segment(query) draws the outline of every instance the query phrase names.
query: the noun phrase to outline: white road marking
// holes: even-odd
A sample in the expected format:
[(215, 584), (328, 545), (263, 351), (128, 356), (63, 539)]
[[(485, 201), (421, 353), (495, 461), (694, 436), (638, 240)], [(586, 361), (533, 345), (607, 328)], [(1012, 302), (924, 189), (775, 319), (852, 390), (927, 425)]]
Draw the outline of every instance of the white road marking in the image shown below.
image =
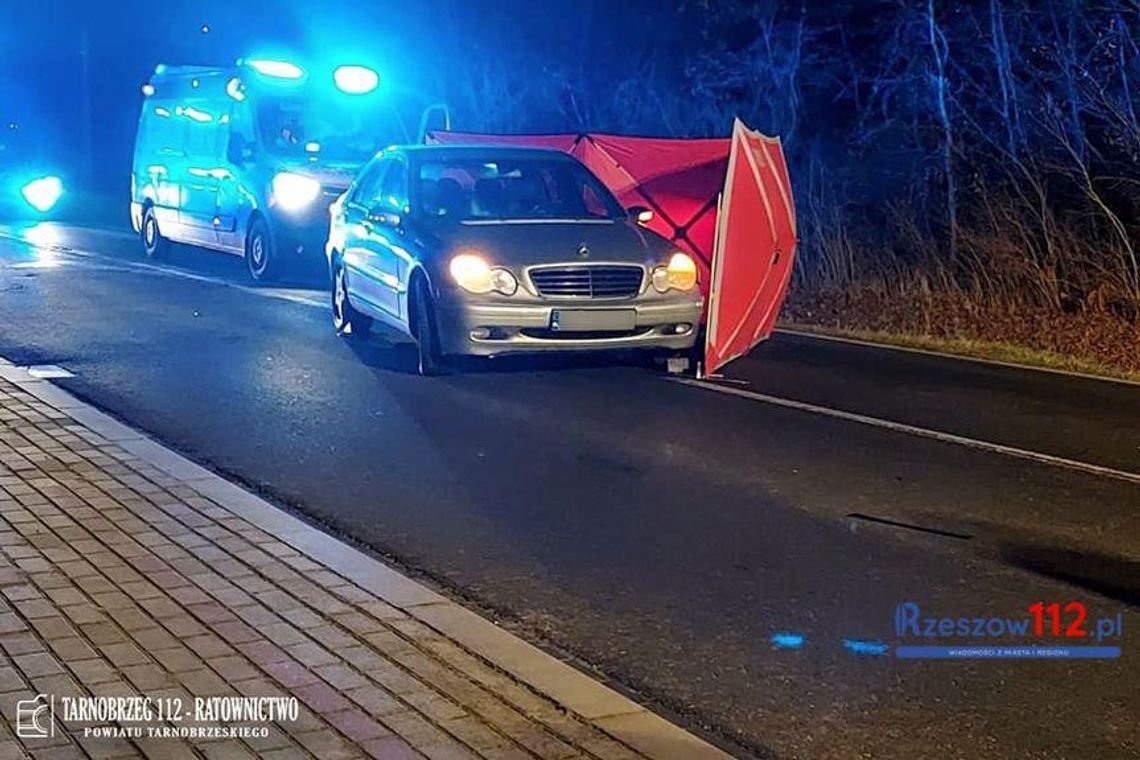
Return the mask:
[(1140, 474), (1020, 448), (907, 424), (765, 394), (706, 381), (683, 378), (668, 378), (676, 382), (724, 394), (800, 411), (827, 416), (892, 431), (921, 437), (1043, 464), (1119, 480), (1140, 485)]
[[(28, 246), (50, 250), (53, 254), (74, 256), (83, 259), (93, 259), (107, 263), (101, 267), (97, 265), (91, 268), (103, 268), (113, 271), (133, 271), (173, 277), (231, 288), (262, 297), (286, 301), (316, 308), (328, 308), (327, 298), (323, 293), (297, 288), (256, 287), (237, 283), (220, 277), (205, 275), (176, 267), (148, 262), (133, 261), (78, 248), (62, 243), (43, 245), (1, 229), (0, 236)], [(58, 265), (58, 259), (53, 262), (15, 262), (7, 266), (13, 268), (51, 268)]]
[(236, 283), (221, 277), (199, 274), (188, 270), (153, 263), (124, 261), (89, 252), (90, 255), (106, 260), (111, 260), (129, 268), (163, 275), (232, 288), (258, 296), (291, 302), (313, 307), (327, 307), (327, 300), (323, 295), (319, 296), (311, 291), (300, 289), (257, 287)]
[(1140, 386), (1140, 381), (1092, 374), (1077, 371), (1031, 365), (943, 352), (927, 349), (890, 344), (855, 338), (823, 334), (791, 328), (777, 328), (775, 332), (814, 339), (889, 350), (937, 357), (1017, 369), (1127, 385)]
[(75, 377), (73, 373), (66, 369), (57, 365), (50, 365), (31, 365), (24, 368), (27, 373), (34, 378), (45, 379), (51, 379), (68, 378)]
[(139, 242), (139, 234), (119, 229), (111, 229), (103, 227), (90, 226), (86, 225), (68, 225), (61, 223), (48, 223), (60, 229), (69, 229), (116, 238), (123, 241)]

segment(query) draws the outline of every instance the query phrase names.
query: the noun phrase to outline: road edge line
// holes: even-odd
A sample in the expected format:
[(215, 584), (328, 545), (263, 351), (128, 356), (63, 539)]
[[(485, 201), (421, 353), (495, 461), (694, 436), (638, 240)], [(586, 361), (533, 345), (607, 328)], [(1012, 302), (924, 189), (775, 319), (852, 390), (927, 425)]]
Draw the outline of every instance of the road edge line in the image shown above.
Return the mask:
[[(62, 254), (97, 260), (136, 274), (148, 274), (233, 289), (260, 297), (320, 309), (327, 308), (327, 293), (323, 293), (321, 298), (312, 300), (293, 291), (306, 290), (302, 288), (259, 287), (229, 280), (224, 278), (200, 273), (173, 265), (163, 265), (139, 260), (121, 259), (81, 247), (61, 246), (53, 249)], [(15, 235), (0, 226), (0, 239), (5, 239), (28, 247), (37, 248), (37, 244)]]
[(967, 448), (1001, 454), (1010, 457), (1127, 482), (1140, 485), (1140, 474), (997, 443), (982, 440), (846, 411), (793, 400), (720, 384), (714, 381), (706, 381), (687, 378), (668, 378), (678, 383), (798, 411), (822, 415), (883, 429), (961, 446)]
[(1140, 381), (1101, 375), (1084, 372), (1012, 362), (907, 346), (879, 342), (870, 340), (788, 328), (776, 328), (775, 332), (794, 336), (923, 355), (977, 363), (1007, 368), (1058, 375), (1081, 379), (1098, 381), (1140, 387)]
[(701, 738), (467, 608), (443, 596), (370, 555), (321, 530), (178, 453), (139, 430), (125, 424), (50, 381), (32, 377), (0, 355), (0, 376), (54, 409), (167, 474), (241, 518), (319, 562), (455, 642), (587, 724), (653, 760), (732, 760), (732, 756)]

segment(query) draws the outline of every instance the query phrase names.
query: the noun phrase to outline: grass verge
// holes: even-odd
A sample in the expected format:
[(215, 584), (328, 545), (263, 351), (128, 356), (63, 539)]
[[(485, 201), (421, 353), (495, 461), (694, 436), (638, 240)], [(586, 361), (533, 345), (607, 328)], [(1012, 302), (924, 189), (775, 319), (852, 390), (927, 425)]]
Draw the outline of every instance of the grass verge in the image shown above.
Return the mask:
[(1084, 358), (1071, 356), (1009, 343), (993, 342), (961, 337), (949, 337), (832, 327), (806, 323), (781, 321), (776, 328), (827, 336), (831, 336), (901, 347), (1020, 365), (1030, 368), (1041, 368), (1086, 374), (1111, 379), (1123, 380), (1140, 383), (1140, 372), (1133, 372)]

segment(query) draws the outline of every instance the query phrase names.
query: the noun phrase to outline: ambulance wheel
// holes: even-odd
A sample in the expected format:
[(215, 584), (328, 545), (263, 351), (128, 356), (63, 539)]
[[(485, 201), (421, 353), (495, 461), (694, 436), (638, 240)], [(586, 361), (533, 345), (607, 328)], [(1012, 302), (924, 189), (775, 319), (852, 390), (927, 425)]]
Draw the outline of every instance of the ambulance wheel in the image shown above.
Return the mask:
[(169, 251), (170, 241), (161, 234), (153, 206), (147, 206), (141, 224), (140, 235), (146, 257), (153, 259), (163, 259)]
[(257, 218), (251, 223), (247, 236), (245, 254), (246, 263), (250, 275), (253, 280), (260, 282), (271, 280), (275, 274), (276, 266), (276, 256), (271, 235), (267, 224), (263, 219)]

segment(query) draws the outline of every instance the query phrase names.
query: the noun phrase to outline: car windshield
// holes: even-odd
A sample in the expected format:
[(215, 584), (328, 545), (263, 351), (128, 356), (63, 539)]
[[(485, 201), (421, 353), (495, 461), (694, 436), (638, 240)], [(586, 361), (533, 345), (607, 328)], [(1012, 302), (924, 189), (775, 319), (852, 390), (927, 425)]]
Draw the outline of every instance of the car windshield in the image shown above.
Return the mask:
[(269, 151), (278, 155), (327, 161), (362, 164), (379, 150), (392, 144), (406, 141), (405, 135), (397, 113), (384, 103), (366, 103), (295, 97), (278, 97), (261, 99), (258, 108), (258, 118), (262, 141)]
[(581, 164), (562, 158), (507, 158), (478, 157), (428, 161), (421, 164), (418, 174), (419, 208), (424, 217), (450, 221), (512, 219), (614, 219), (623, 215), (622, 207), (600, 181)]

